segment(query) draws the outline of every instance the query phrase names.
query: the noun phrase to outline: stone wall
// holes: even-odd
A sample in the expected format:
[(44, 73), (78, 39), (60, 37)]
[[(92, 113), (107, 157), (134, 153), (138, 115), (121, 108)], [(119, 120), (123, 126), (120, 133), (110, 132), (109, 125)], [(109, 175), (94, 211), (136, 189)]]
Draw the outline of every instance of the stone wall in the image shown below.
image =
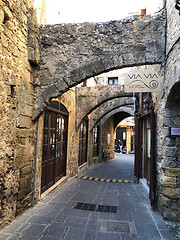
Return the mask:
[(67, 109), (69, 113), (68, 124), (68, 134), (67, 153), (67, 176), (70, 177), (74, 176), (78, 171), (78, 167), (79, 147), (79, 134), (78, 129), (75, 128), (76, 118), (76, 108), (75, 95), (75, 91), (71, 89), (72, 90), (70, 90), (62, 95), (59, 99), (61, 102)]
[(166, 59), (164, 69), (164, 84), (163, 88), (164, 92), (161, 96), (156, 96), (155, 104), (155, 108), (157, 112), (157, 165), (158, 199), (158, 203), (159, 209), (164, 217), (165, 218), (170, 220), (179, 221), (180, 197), (180, 186), (179, 182), (180, 176), (179, 174), (180, 170), (180, 145), (178, 144), (179, 138), (170, 137), (169, 131), (169, 127), (174, 126), (180, 126), (180, 114), (178, 114), (180, 106), (179, 88), (180, 84), (180, 24), (179, 26), (180, 19), (179, 12), (175, 9), (173, 1), (167, 0), (167, 22)]
[[(23, 212), (26, 208), (31, 206), (34, 162), (36, 125), (31, 121), (34, 96), (33, 79), (32, 81), (33, 66), (38, 63), (38, 43), (37, 43), (39, 36), (34, 12), (30, 1), (9, 0), (11, 1), (0, 0), (0, 86), (1, 90), (0, 97), (1, 106), (0, 111), (0, 132), (1, 132), (0, 147), (0, 226), (3, 227), (17, 215)], [(36, 46), (31, 40), (30, 34), (33, 36), (37, 35), (36, 38)], [(30, 53), (30, 49), (34, 46), (34, 51)]]

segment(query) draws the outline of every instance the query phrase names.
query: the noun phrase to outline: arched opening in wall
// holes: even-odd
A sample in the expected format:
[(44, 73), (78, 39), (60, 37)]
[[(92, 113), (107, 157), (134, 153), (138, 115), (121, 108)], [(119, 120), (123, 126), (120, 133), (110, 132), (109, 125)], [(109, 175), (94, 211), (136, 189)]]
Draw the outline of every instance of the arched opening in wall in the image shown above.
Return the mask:
[(44, 119), (43, 142), (42, 166), (41, 185), (41, 194), (48, 189), (64, 176), (66, 175), (66, 171), (67, 149), (67, 143), (68, 121), (68, 112), (64, 105), (57, 101), (51, 101), (49, 107), (45, 110)]
[(134, 154), (135, 148), (134, 131), (135, 125), (134, 121), (134, 117), (129, 117), (124, 119), (117, 125), (115, 132), (115, 152), (121, 153), (124, 154)]
[[(134, 176), (134, 162), (135, 142), (135, 132), (134, 134), (135, 128), (134, 118), (133, 116), (129, 116), (124, 118), (116, 125), (114, 137), (115, 146), (114, 151), (115, 151), (114, 158), (115, 162), (119, 163), (120, 169), (119, 174), (120, 179), (125, 179), (129, 181), (133, 181), (135, 179)], [(115, 117), (115, 122), (117, 122), (119, 118)]]
[[(75, 149), (68, 151), (68, 159), (72, 159), (73, 159), (73, 168), (70, 161), (68, 160), (69, 168), (69, 173), (73, 175), (78, 171), (82, 170), (92, 163), (101, 162), (103, 157), (103, 153), (106, 153), (107, 160), (114, 159), (114, 146), (115, 142), (114, 135), (114, 130), (119, 122), (127, 117), (134, 115), (134, 102), (133, 93), (124, 93), (124, 71), (126, 75), (129, 69), (118, 69), (120, 70), (103, 73), (106, 75), (96, 76), (87, 80), (85, 84), (79, 85), (69, 91), (74, 91), (74, 98), (73, 102), (67, 99), (66, 99), (68, 103), (75, 106), (73, 112), (73, 119), (74, 123), (73, 128), (76, 134), (72, 134), (72, 141), (75, 142)], [(107, 121), (102, 124), (102, 135), (100, 140), (101, 146), (97, 148), (97, 144), (91, 139), (96, 137), (96, 131), (93, 132), (92, 127), (96, 125), (100, 126), (99, 120), (103, 120), (105, 117)], [(142, 152), (140, 157), (137, 153), (138, 165), (135, 163), (135, 175), (138, 179), (142, 177)], [(150, 94), (143, 94), (142, 100), (143, 99), (147, 106), (141, 106), (147, 112), (141, 116), (141, 123), (143, 118), (147, 118), (144, 116), (150, 113), (149, 104), (152, 102), (144, 100), (149, 100)], [(134, 154), (134, 142), (128, 148), (125, 141), (123, 148), (123, 153), (129, 153), (127, 154), (123, 154), (125, 159), (128, 154)], [(117, 114), (111, 115), (112, 117), (108, 119), (104, 116), (122, 105), (126, 110), (121, 112), (119, 116)], [(138, 140), (138, 134), (140, 135), (142, 131), (142, 126), (138, 131), (136, 145), (136, 151), (138, 148), (140, 153), (143, 142)], [(70, 142), (68, 137), (68, 146), (72, 146)], [(62, 102), (66, 104), (62, 95)], [(97, 150), (99, 151), (99, 157), (94, 155), (98, 155)], [(134, 134), (130, 137), (134, 139)], [(86, 120), (88, 115), (89, 122)], [(89, 135), (91, 137), (88, 142)], [(134, 176), (134, 171), (132, 166), (133, 174)], [(92, 159), (96, 157), (95, 161)], [(68, 108), (69, 112), (72, 112)], [(89, 132), (90, 130), (93, 136)], [(88, 125), (90, 126), (88, 130)], [(69, 95), (68, 91), (67, 95)]]

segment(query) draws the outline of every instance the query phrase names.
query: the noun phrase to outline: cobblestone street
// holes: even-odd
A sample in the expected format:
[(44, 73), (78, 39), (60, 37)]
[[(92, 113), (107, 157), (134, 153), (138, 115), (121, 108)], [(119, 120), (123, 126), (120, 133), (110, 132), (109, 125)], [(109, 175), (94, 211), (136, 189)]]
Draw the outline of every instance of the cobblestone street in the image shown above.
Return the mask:
[(127, 155), (116, 153), (115, 159), (105, 163), (94, 165), (80, 174), (84, 178), (72, 177), (69, 181), (42, 200), (33, 208), (30, 209), (2, 231), (0, 237), (1, 240), (9, 239), (38, 240), (91, 240), (135, 240), (173, 240), (174, 238), (160, 215), (157, 211), (152, 211), (150, 204), (148, 199), (142, 191), (139, 184), (132, 183), (133, 177), (133, 155)]

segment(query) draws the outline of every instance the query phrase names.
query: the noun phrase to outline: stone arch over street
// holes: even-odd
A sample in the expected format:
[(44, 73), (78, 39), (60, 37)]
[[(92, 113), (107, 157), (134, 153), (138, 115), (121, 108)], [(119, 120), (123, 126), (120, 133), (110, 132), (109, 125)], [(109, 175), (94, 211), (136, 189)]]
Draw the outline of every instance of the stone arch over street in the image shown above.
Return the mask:
[(76, 91), (76, 101), (77, 105), (76, 110), (76, 124), (78, 128), (80, 126), (79, 125), (84, 117), (85, 117), (97, 109), (99, 113), (104, 111), (104, 115), (107, 110), (107, 113), (110, 109), (115, 108), (118, 106), (133, 105), (134, 101), (131, 93), (124, 93), (123, 86), (100, 86), (102, 87), (98, 87), (78, 88)]
[(102, 124), (110, 117), (115, 114), (120, 112), (124, 112), (128, 114), (130, 115), (128, 116), (133, 116), (134, 113), (133, 108), (133, 102), (132, 105), (120, 105), (117, 99), (116, 105), (115, 103), (113, 106), (105, 106), (108, 104), (104, 104), (95, 110), (91, 113), (91, 120), (92, 118), (90, 125), (90, 130), (92, 130), (95, 125), (101, 120), (102, 120)]
[(164, 13), (162, 12), (154, 16), (147, 16), (143, 18), (139, 17), (104, 23), (63, 24), (57, 25), (51, 25), (43, 26), (41, 30), (41, 56), (40, 65), (35, 74), (34, 80), (34, 84), (36, 92), (33, 114), (33, 119), (36, 120), (43, 110), (52, 98), (59, 96), (70, 88), (93, 76), (95, 76), (101, 73), (116, 69), (133, 66), (161, 63), (163, 61), (164, 51)]

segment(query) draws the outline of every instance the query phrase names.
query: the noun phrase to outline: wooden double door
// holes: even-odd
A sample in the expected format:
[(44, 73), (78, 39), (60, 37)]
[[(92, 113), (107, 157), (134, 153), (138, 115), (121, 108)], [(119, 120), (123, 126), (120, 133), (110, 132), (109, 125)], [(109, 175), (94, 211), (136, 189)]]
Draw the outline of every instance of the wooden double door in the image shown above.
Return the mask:
[(64, 176), (66, 175), (66, 169), (67, 147), (67, 136), (68, 122), (68, 118), (67, 114), (58, 112), (57, 110), (55, 111), (48, 110), (45, 112), (44, 123), (43, 145), (42, 168), (41, 191), (42, 192), (46, 191), (49, 188), (56, 182)]

